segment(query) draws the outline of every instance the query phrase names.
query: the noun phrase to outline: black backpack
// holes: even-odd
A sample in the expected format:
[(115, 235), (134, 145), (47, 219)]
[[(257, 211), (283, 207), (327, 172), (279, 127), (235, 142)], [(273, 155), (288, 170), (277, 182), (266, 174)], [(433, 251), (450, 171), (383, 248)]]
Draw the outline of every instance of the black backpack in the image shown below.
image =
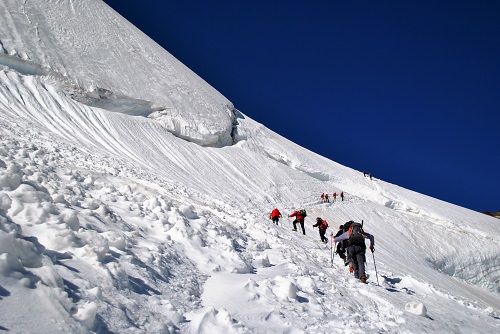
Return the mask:
[[(343, 224), (343, 233), (347, 232), (349, 229), (349, 227), (354, 223), (352, 220)], [(340, 242), (342, 243), (342, 248), (346, 249), (349, 245), (349, 240), (347, 239)]]
[(301, 215), (305, 218), (307, 215), (306, 210), (304, 209), (302, 209), (299, 211)]
[(349, 230), (349, 234), (348, 245), (352, 245), (365, 246), (364, 233), (363, 229), (361, 224), (356, 222), (352, 222), (349, 227), (348, 232)]
[(349, 221), (343, 224), (343, 232), (349, 231), (348, 230), (352, 223), (353, 225), (354, 221), (350, 220), (352, 221)]

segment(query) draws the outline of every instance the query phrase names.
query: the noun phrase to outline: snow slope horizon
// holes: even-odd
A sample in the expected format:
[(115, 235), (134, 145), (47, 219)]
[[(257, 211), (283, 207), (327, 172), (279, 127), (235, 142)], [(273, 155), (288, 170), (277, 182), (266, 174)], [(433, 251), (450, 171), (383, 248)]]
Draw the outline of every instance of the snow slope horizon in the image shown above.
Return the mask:
[[(42, 332), (208, 332), (213, 329), (235, 332), (273, 332), (280, 331), (321, 333), (340, 328), (339, 332), (496, 332), (499, 328), (499, 227), (496, 219), (377, 180), (370, 181), (359, 172), (340, 165), (292, 143), (233, 109), (231, 146), (205, 147), (173, 135), (156, 119), (103, 110), (77, 101), (59, 76), (33, 71), (35, 56), (16, 57), (24, 52), (11, 46), (0, 32), (3, 49), (9, 51), (0, 67), (0, 186), (0, 217), (0, 326), (18, 332), (33, 331), (35, 322)], [(331, 265), (329, 249), (318, 243), (317, 236), (308, 223), (306, 237), (296, 236), (284, 223), (278, 228), (267, 223), (268, 212), (276, 205), (286, 214), (299, 207), (307, 207), (310, 217), (324, 216), (333, 228), (349, 219), (364, 220), (368, 231), (376, 235), (377, 265), (383, 289), (373, 285), (359, 286), (338, 262)], [(52, 67), (65, 68), (74, 83), (87, 81), (84, 64), (71, 68), (82, 59), (63, 48), (42, 52)], [(184, 107), (180, 123), (187, 117), (215, 125), (223, 114)], [(345, 203), (319, 204), (319, 193), (345, 191)], [(401, 310), (415, 302), (425, 303), (429, 314), (419, 317)], [(48, 308), (31, 322), (22, 317), (33, 313), (38, 303)], [(18, 29), (10, 34), (20, 40), (32, 30)], [(359, 324), (352, 324), (344, 309), (359, 315)], [(185, 83), (169, 82), (175, 95)], [(89, 36), (100, 36), (98, 28), (86, 27)], [(205, 137), (218, 136), (218, 129), (210, 128)], [(93, 79), (104, 82), (105, 73), (98, 72)], [(144, 99), (143, 95), (126, 94), (134, 101)], [(31, 14), (43, 12), (40, 0)], [(149, 81), (169, 81), (155, 74)], [(177, 65), (178, 77), (189, 70)], [(99, 1), (83, 1), (88, 9)], [(124, 71), (124, 77), (134, 77), (134, 71)], [(124, 92), (135, 89), (122, 82)], [(32, 303), (16, 304), (13, 297)], [(107, 46), (119, 53), (118, 43)], [(46, 35), (42, 24), (37, 34)], [(65, 58), (64, 67), (57, 63)]]

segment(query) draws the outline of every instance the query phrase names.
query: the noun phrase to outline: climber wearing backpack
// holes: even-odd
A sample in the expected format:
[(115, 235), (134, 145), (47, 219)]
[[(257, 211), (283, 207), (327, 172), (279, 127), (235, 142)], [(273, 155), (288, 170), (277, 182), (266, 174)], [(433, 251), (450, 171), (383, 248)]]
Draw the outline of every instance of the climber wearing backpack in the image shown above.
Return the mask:
[(304, 220), (307, 215), (306, 210), (304, 209), (300, 209), (302, 210), (294, 211), (291, 215), (290, 213), (289, 217), (295, 217), (295, 219), (292, 224), (293, 224), (293, 230), (296, 231), (297, 231), (297, 225), (296, 227), (297, 222), (300, 223), (303, 234), (305, 235), (306, 233), (305, 234)]
[(280, 218), (281, 218), (281, 214), (279, 210), (276, 208), (274, 208), (270, 214), (269, 218), (270, 218), (277, 226)]
[(361, 224), (356, 222), (350, 222), (344, 224), (344, 229), (346, 224), (350, 223), (348, 230), (339, 236), (333, 239), (335, 243), (340, 241), (347, 240), (348, 247), (347, 248), (347, 252), (349, 257), (352, 261), (354, 272), (355, 277), (360, 279), (364, 283), (366, 283), (365, 265), (366, 257), (365, 255), (366, 251), (365, 238), (370, 240), (370, 250), (374, 253), (374, 236), (364, 231)]
[(313, 229), (314, 227), (318, 227), (320, 237), (322, 242), (327, 243), (328, 241), (329, 240), (325, 237), (326, 229), (328, 228), (328, 224), (326, 220), (324, 220), (320, 217), (317, 217), (316, 220), (316, 224), (313, 225)]

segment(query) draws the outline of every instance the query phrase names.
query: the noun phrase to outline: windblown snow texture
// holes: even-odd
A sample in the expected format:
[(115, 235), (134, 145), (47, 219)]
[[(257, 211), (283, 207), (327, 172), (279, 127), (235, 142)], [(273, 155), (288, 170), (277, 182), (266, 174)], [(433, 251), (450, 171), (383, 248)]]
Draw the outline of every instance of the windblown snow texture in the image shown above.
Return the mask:
[[(365, 178), (362, 173), (336, 163), (294, 144), (238, 111), (224, 97), (99, 0), (65, 1), (46, 0), (26, 1), (5, 0), (0, 3), (0, 161), (0, 331), (12, 333), (333, 333), (498, 333), (500, 329), (500, 227), (496, 219), (398, 187), (382, 180)], [(364, 220), (364, 229), (375, 236), (375, 255), (367, 254), (368, 285), (353, 278), (336, 254), (331, 262), (330, 244), (323, 244), (312, 226), (318, 216), (330, 222), (327, 236), (346, 220)], [(277, 227), (269, 219), (269, 212), (277, 206), (285, 217), (299, 207), (307, 209), (306, 236), (291, 231), (291, 221), (283, 217)], [(345, 192), (344, 202), (320, 203), (320, 193)]]

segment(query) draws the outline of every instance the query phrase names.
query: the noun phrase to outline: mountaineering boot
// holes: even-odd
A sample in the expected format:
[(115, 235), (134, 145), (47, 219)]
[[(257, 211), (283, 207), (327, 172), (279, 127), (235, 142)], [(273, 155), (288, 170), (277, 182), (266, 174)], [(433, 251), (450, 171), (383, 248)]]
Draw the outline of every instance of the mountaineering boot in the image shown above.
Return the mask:
[(360, 277), (360, 281), (365, 284), (367, 284), (366, 277), (367, 276), (363, 275)]

